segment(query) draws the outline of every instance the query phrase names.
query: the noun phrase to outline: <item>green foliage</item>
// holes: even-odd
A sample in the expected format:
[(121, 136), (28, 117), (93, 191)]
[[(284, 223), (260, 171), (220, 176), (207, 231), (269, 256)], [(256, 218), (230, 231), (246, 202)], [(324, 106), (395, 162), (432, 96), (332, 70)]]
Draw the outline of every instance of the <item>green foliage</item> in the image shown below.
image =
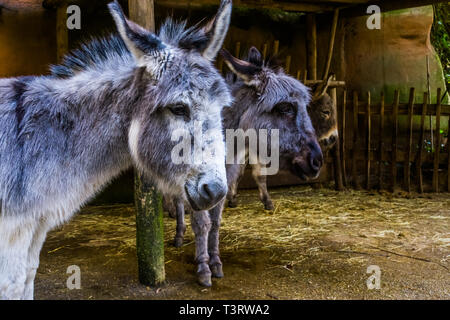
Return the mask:
[(442, 3), (434, 5), (435, 17), (431, 36), (431, 40), (437, 52), (440, 57), (442, 63), (447, 86), (450, 90), (450, 3)]

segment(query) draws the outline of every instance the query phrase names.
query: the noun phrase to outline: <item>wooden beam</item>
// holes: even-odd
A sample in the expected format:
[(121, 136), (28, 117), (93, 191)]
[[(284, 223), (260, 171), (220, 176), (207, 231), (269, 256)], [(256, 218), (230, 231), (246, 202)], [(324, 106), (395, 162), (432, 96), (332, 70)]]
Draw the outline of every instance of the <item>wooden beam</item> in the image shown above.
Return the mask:
[(337, 28), (339, 17), (339, 9), (335, 9), (333, 19), (330, 38), (328, 53), (324, 73), (322, 78), (324, 81), (328, 79), (328, 75), (330, 70), (332, 58), (333, 58), (334, 46), (336, 35)]
[[(162, 198), (153, 183), (141, 173), (136, 171), (135, 176), (135, 194), (136, 216), (136, 245), (138, 261), (139, 276), (139, 280), (142, 284), (150, 286), (157, 286), (163, 283), (165, 279), (164, 245), (163, 224)], [(130, 19), (142, 26), (153, 31), (155, 30), (154, 0), (129, 0), (129, 5)]]

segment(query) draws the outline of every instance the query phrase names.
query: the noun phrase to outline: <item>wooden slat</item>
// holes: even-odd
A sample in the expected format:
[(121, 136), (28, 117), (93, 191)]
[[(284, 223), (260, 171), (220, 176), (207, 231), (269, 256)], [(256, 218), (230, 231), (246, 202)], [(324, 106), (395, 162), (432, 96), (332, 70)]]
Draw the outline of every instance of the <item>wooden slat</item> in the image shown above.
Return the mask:
[(277, 56), (279, 52), (279, 40), (275, 40), (273, 46), (273, 56)]
[(398, 145), (398, 115), (399, 95), (399, 91), (395, 90), (394, 96), (393, 111), (393, 126), (392, 153), (392, 161), (391, 165), (392, 181), (392, 191), (395, 192), (397, 183), (397, 167)]
[(371, 95), (370, 90), (367, 94), (367, 103), (366, 124), (366, 189), (370, 191), (370, 180), (371, 160), (370, 158), (371, 154)]
[(423, 102), (421, 119), (420, 130), (419, 152), (416, 171), (418, 172), (419, 182), (418, 180), (419, 186), (419, 192), (421, 193), (425, 192), (424, 191), (422, 164), (424, 152), (425, 128), (425, 122), (427, 110), (428, 98), (428, 94), (426, 91), (423, 96)]
[(286, 59), (286, 63), (285, 70), (286, 74), (289, 74), (290, 73), (291, 63), (291, 56), (287, 56)]
[(359, 189), (360, 187), (358, 180), (357, 165), (356, 157), (357, 153), (358, 139), (359, 132), (358, 125), (358, 93), (355, 91), (353, 94), (353, 136), (352, 157), (352, 174), (353, 184), (356, 189)]
[(343, 182), (344, 186), (347, 186), (346, 165), (346, 120), (347, 98), (347, 92), (345, 89), (343, 93), (342, 114), (342, 123), (340, 135), (341, 147), (341, 152), (342, 172)]
[(439, 88), (437, 92), (437, 102), (436, 119), (435, 142), (434, 158), (433, 177), (433, 191), (437, 193), (439, 192), (439, 166), (440, 146), (441, 142), (440, 135), (440, 130), (441, 108), (441, 89)]
[(408, 132), (407, 155), (406, 160), (404, 164), (405, 172), (404, 174), (405, 182), (406, 191), (411, 192), (411, 167), (412, 157), (413, 131), (413, 120), (415, 93), (415, 88), (411, 88), (410, 91), (409, 101), (408, 116)]
[[(340, 143), (339, 138), (336, 142), (334, 149), (333, 147), (334, 152), (333, 156), (334, 168), (335, 186), (337, 191), (342, 191), (344, 188), (342, 176), (342, 169), (341, 156)], [(330, 93), (331, 97), (336, 110), (338, 110), (337, 92), (337, 88), (331, 88)], [(337, 121), (338, 131), (339, 133), (339, 121)]]
[(380, 113), (379, 134), (379, 148), (378, 152), (379, 156), (378, 165), (378, 172), (379, 176), (378, 185), (379, 190), (382, 190), (383, 186), (383, 166), (384, 144), (384, 136), (385, 138), (384, 132), (385, 118), (384, 116), (385, 98), (384, 92), (381, 93), (380, 106)]

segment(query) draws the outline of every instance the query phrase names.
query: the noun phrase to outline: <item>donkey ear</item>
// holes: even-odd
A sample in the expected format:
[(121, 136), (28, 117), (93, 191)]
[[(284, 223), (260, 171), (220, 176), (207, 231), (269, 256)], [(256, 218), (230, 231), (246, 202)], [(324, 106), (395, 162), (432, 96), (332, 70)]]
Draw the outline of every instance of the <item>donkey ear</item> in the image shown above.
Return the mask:
[(263, 59), (262, 55), (258, 49), (256, 47), (252, 46), (249, 51), (247, 61), (257, 66), (258, 66), (262, 67), (263, 63)]
[(108, 4), (109, 9), (121, 37), (124, 41), (127, 47), (137, 60), (156, 51), (164, 49), (166, 47), (163, 43), (157, 36), (140, 26), (126, 18), (120, 5), (116, 0)]
[(244, 81), (247, 85), (251, 85), (256, 86), (259, 82), (256, 76), (261, 72), (262, 68), (247, 61), (241, 60), (234, 57), (225, 49), (221, 49), (221, 54), (223, 57), (225, 62), (232, 72)]
[(330, 85), (332, 80), (335, 75), (334, 74), (330, 74), (327, 79), (314, 88), (313, 98), (315, 99), (319, 99), (325, 95)]
[(213, 61), (216, 57), (222, 47), (227, 34), (231, 18), (232, 8), (232, 0), (222, 0), (217, 14), (203, 29), (204, 32), (207, 38), (207, 43), (206, 47), (203, 52), (203, 56), (208, 60)]

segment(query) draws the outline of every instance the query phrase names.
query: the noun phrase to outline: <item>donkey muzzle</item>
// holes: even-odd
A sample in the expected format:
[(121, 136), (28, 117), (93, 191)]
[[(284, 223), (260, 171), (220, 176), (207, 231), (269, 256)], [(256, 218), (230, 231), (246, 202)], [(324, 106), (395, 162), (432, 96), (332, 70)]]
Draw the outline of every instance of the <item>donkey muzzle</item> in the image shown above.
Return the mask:
[(201, 177), (196, 183), (188, 182), (185, 186), (186, 195), (189, 202), (192, 208), (197, 211), (204, 210), (208, 210), (212, 208), (217, 205), (220, 201), (224, 199), (227, 193), (228, 188), (226, 182), (215, 179), (209, 179), (206, 177)]
[(294, 158), (292, 162), (292, 169), (293, 173), (299, 177), (304, 180), (314, 179), (318, 177), (324, 161), (322, 151), (320, 147), (316, 141), (310, 141), (304, 148), (302, 154)]

